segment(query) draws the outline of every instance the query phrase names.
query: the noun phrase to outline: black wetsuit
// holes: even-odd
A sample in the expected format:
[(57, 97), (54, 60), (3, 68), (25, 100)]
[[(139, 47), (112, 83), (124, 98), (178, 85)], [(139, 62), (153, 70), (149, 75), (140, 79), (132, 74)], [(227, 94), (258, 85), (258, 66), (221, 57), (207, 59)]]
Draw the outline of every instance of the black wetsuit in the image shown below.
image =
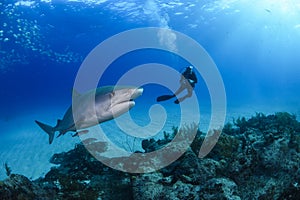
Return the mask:
[(197, 83), (197, 78), (195, 73), (191, 70), (186, 70), (181, 74), (188, 80), (193, 80), (191, 81), (193, 82), (189, 81), (191, 86), (194, 88), (196, 83)]

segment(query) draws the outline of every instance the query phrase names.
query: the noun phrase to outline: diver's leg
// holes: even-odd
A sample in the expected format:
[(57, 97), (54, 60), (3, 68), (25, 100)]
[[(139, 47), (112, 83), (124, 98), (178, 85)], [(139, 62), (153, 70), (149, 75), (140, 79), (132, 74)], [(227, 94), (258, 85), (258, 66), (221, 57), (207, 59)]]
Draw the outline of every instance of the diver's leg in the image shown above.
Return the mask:
[(174, 94), (176, 96), (182, 92), (185, 88), (185, 87), (182, 83), (178, 89)]
[(164, 95), (157, 97), (156, 101), (158, 102), (168, 100), (175, 97), (185, 89), (184, 83), (183, 85), (182, 83), (179, 88), (178, 88), (176, 92), (171, 95)]
[(179, 98), (175, 101), (173, 102), (177, 104), (183, 101), (187, 98), (190, 97), (188, 94), (184, 96), (180, 98)]
[(185, 96), (190, 97), (191, 97), (193, 93), (193, 89), (195, 89), (189, 84), (187, 87), (188, 94)]
[(183, 101), (187, 98), (191, 97), (192, 96), (193, 88), (191, 86), (187, 86), (187, 89), (188, 93), (184, 96), (180, 98), (177, 99), (174, 103), (178, 104), (179, 103)]
[[(176, 96), (182, 92), (185, 88), (184, 84), (181, 84), (177, 91), (175, 92), (173, 96), (175, 97)], [(179, 102), (179, 100), (177, 99), (174, 101), (177, 105)]]

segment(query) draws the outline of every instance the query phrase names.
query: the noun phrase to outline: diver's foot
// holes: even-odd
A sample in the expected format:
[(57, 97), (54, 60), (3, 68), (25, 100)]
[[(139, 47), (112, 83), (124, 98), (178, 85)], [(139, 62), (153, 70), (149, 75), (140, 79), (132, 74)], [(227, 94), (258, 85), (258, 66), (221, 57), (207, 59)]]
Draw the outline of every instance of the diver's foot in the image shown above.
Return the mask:
[(185, 100), (186, 97), (182, 97), (174, 101), (175, 104), (178, 104)]

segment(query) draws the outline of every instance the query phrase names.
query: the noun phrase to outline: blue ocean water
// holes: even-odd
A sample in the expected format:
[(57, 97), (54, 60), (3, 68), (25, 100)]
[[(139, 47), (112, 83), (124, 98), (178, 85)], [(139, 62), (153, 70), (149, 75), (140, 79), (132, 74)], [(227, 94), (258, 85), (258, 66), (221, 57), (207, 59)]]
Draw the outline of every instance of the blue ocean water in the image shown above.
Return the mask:
[[(217, 66), (224, 82), (227, 101), (227, 120), (240, 116), (250, 116), (257, 112), (273, 113), (280, 111), (287, 111), (296, 114), (300, 114), (300, 78), (299, 58), (300, 43), (299, 2), (291, 0), (274, 2), (267, 0), (255, 1), (245, 0), (226, 1), (222, 0), (208, 1), (164, 1), (148, 0), (144, 1), (74, 0), (63, 0), (19, 1), (3, 0), (0, 4), (1, 9), (0, 26), (0, 120), (1, 130), (0, 151), (2, 163), (8, 162), (15, 171), (36, 178), (49, 167), (47, 161), (53, 152), (65, 151), (77, 142), (78, 138), (58, 138), (55, 145), (49, 146), (47, 136), (33, 121), (37, 119), (54, 126), (57, 119), (62, 117), (72, 100), (72, 90), (77, 73), (85, 57), (100, 43), (114, 35), (130, 29), (149, 27), (169, 28), (183, 33), (197, 41), (206, 50)], [(99, 86), (114, 85), (124, 73), (138, 65), (149, 63), (158, 63), (170, 66), (180, 73), (190, 62), (172, 53), (153, 49), (142, 49), (123, 56), (114, 61), (100, 79)], [(154, 84), (144, 85), (144, 94), (136, 100), (136, 106), (131, 110), (133, 121), (144, 126), (152, 121), (147, 112), (155, 102), (156, 97), (170, 91), (165, 88)], [(196, 86), (195, 93), (201, 102), (199, 106), (206, 125), (210, 117), (210, 95), (206, 85), (200, 74), (196, 71), (199, 82)], [(178, 106), (171, 101), (161, 104), (166, 108), (169, 118), (165, 127), (167, 129), (178, 124), (180, 113)], [(2, 171), (0, 178), (6, 177)], [(115, 49), (122, 48), (116, 44)], [(113, 136), (117, 139), (119, 132)]]

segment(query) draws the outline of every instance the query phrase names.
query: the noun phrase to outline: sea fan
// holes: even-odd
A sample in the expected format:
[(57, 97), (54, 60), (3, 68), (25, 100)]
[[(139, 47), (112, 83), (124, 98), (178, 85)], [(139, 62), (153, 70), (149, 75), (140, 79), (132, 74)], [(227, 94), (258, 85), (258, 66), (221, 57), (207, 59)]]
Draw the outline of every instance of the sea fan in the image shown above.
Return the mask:
[(12, 171), (10, 167), (9, 167), (7, 163), (4, 163), (4, 167), (6, 172), (6, 175), (9, 177), (11, 175), (11, 171)]

